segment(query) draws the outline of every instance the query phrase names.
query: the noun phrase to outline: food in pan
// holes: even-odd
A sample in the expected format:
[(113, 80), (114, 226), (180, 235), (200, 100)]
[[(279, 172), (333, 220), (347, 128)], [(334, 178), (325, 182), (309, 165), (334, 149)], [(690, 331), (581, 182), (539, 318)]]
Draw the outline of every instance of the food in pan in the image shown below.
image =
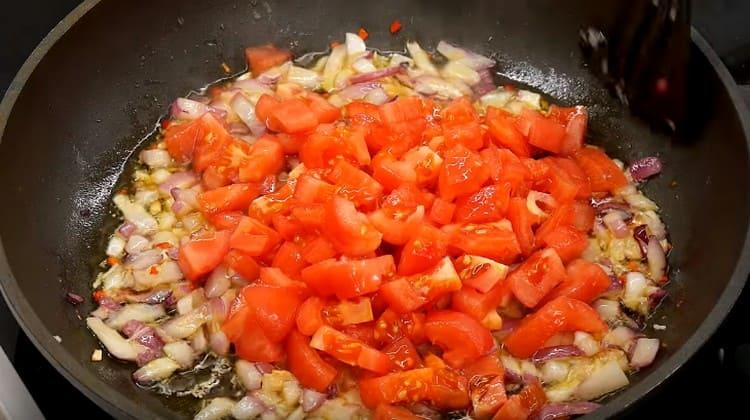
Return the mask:
[(360, 37), (351, 33), (327, 54), (294, 62), (288, 52), (268, 45), (246, 49), (249, 72), (175, 101), (155, 140), (142, 151), (131, 183), (113, 197), (124, 221), (110, 237), (102, 272), (96, 277), (94, 297), (100, 306), (85, 321), (112, 357), (138, 364), (133, 377), (138, 384), (167, 395), (191, 395), (204, 401), (195, 418), (437, 418), (447, 414), (483, 419), (556, 418), (595, 411), (597, 399), (628, 385), (628, 375), (653, 363), (661, 342), (645, 335), (648, 316), (666, 294), (668, 238), (656, 204), (639, 192), (638, 185), (661, 171), (661, 161), (649, 156), (627, 166), (586, 142), (587, 108), (558, 106), (527, 90), (494, 85), (491, 59), (441, 41), (433, 54), (410, 41), (404, 54), (369, 51)]

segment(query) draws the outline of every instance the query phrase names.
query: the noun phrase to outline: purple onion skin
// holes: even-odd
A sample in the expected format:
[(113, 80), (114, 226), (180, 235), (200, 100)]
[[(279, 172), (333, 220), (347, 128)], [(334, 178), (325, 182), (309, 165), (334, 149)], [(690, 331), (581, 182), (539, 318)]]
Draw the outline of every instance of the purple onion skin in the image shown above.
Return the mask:
[(558, 346), (547, 347), (537, 350), (531, 357), (531, 361), (535, 363), (541, 363), (553, 359), (565, 357), (572, 357), (581, 356), (584, 354), (582, 350), (573, 345), (562, 345)]
[(596, 403), (581, 401), (583, 402), (555, 403), (547, 404), (533, 414), (530, 418), (530, 420), (552, 420), (560, 418), (566, 418), (570, 416), (588, 414), (598, 409), (601, 405)]
[(648, 296), (649, 306), (652, 310), (658, 307), (667, 295), (667, 291), (664, 289), (658, 289), (652, 293)]
[(397, 66), (362, 74), (354, 76), (350, 79), (350, 84), (355, 84), (368, 82), (380, 79), (384, 77), (393, 76), (393, 75), (403, 73), (405, 69), (401, 66)]
[(632, 163), (629, 169), (632, 178), (637, 182), (639, 182), (661, 173), (663, 166), (661, 160), (656, 157), (645, 157)]
[(65, 296), (66, 301), (75, 306), (80, 304), (84, 302), (84, 298), (81, 296), (77, 294), (71, 292), (67, 292)]
[(635, 227), (633, 231), (633, 236), (638, 244), (643, 258), (645, 258), (647, 254), (647, 250), (649, 239), (646, 228), (646, 225), (640, 225)]

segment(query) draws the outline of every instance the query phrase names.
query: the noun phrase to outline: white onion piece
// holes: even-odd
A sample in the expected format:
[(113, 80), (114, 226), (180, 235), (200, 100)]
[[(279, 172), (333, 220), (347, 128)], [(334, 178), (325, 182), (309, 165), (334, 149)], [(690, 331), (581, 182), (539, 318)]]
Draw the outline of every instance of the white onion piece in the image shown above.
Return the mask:
[(193, 310), (193, 297), (192, 293), (179, 299), (176, 304), (177, 314), (182, 315), (187, 314)]
[(189, 188), (198, 183), (199, 179), (196, 174), (191, 171), (183, 171), (179, 172), (176, 172), (169, 175), (164, 182), (160, 183), (158, 187), (160, 193), (164, 195), (169, 195), (174, 188), (185, 189)]
[(180, 315), (168, 321), (162, 325), (164, 332), (174, 339), (182, 339), (191, 335), (204, 324), (211, 319), (209, 306), (204, 304), (200, 307), (195, 309), (189, 313), (184, 315)]
[(376, 88), (367, 93), (365, 97), (365, 101), (371, 103), (375, 105), (382, 105), (389, 101), (389, 97), (383, 88)]
[(612, 360), (592, 372), (590, 376), (583, 381), (577, 388), (574, 394), (578, 398), (582, 400), (591, 400), (614, 391), (629, 384), (628, 379), (617, 361)]
[(624, 301), (636, 301), (643, 297), (647, 286), (648, 282), (644, 275), (639, 272), (628, 272), (625, 277), (625, 282)]
[(133, 377), (135, 381), (141, 384), (150, 384), (167, 378), (173, 374), (180, 366), (173, 360), (167, 357), (163, 357), (152, 360), (134, 372)]
[(170, 259), (157, 266), (155, 270), (148, 269), (140, 270), (134, 270), (133, 275), (136, 285), (136, 289), (141, 290), (152, 288), (161, 284), (177, 282), (184, 278), (183, 274), (178, 264)]
[(537, 216), (542, 217), (546, 217), (550, 215), (540, 208), (537, 203), (539, 202), (544, 203), (547, 207), (552, 208), (556, 207), (557, 204), (555, 199), (549, 194), (533, 190), (528, 193), (526, 202), (527, 208), (531, 213)]
[(230, 343), (227, 337), (221, 329), (217, 329), (217, 330), (210, 333), (209, 340), (209, 344), (213, 352), (221, 356), (224, 356), (228, 354), (230, 346)]
[(258, 398), (252, 395), (246, 395), (235, 404), (231, 411), (231, 415), (238, 420), (243, 420), (254, 419), (268, 409), (264, 403)]
[(621, 348), (627, 352), (634, 342), (636, 337), (635, 332), (631, 329), (627, 327), (623, 326), (618, 326), (606, 334), (603, 339), (604, 344), (608, 346), (613, 346)]
[(304, 389), (302, 392), (302, 401), (301, 405), (304, 412), (310, 412), (316, 409), (322, 405), (325, 401), (327, 399), (327, 395), (316, 391), (311, 389)]
[(507, 103), (513, 99), (513, 93), (510, 92), (501, 87), (500, 87), (495, 90), (484, 95), (480, 98), (480, 102), (483, 106), (487, 107), (491, 106), (500, 108), (504, 107)]
[(458, 60), (464, 58), (466, 55), (466, 51), (463, 49), (455, 46), (445, 41), (441, 40), (437, 45), (436, 50), (441, 54), (450, 60)]
[(406, 46), (409, 53), (413, 59), (417, 67), (421, 70), (426, 74), (432, 76), (438, 76), (439, 72), (432, 62), (430, 58), (427, 53), (423, 50), (417, 42), (407, 42)]
[(433, 95), (443, 99), (451, 99), (471, 94), (471, 89), (466, 85), (458, 81), (448, 81), (441, 78), (427, 75), (423, 75), (415, 79), (415, 91), (424, 95)]
[(639, 192), (635, 192), (637, 193), (624, 195), (625, 201), (633, 208), (640, 210), (651, 210), (653, 211), (658, 210), (658, 206), (651, 200)]
[(242, 384), (247, 391), (252, 391), (260, 388), (262, 383), (262, 375), (253, 363), (240, 359), (235, 364), (235, 371)]
[(532, 92), (525, 90), (519, 90), (516, 95), (516, 99), (529, 107), (533, 109), (537, 109), (537, 110), (541, 109), (541, 95), (537, 93)]
[(209, 404), (199, 411), (193, 418), (193, 420), (220, 420), (225, 418), (232, 414), (236, 402), (228, 398), (220, 397), (211, 400)]
[(406, 56), (399, 54), (393, 54), (390, 56), (389, 67), (403, 66), (410, 67), (414, 66), (414, 60)]
[(208, 105), (186, 98), (177, 98), (172, 105), (171, 110), (171, 114), (173, 118), (179, 119), (192, 120), (200, 118), (204, 114), (209, 111)]
[(314, 90), (318, 88), (321, 82), (321, 77), (317, 72), (304, 68), (292, 65), (289, 70), (286, 76), (286, 82), (295, 83), (304, 87), (310, 90)]
[(96, 335), (99, 340), (106, 348), (111, 355), (121, 360), (136, 361), (138, 354), (147, 349), (143, 346), (129, 341), (123, 337), (115, 330), (107, 326), (101, 319), (94, 317), (90, 317), (85, 320), (88, 327)]
[(613, 233), (615, 237), (620, 238), (624, 238), (630, 236), (630, 232), (624, 220), (623, 213), (619, 211), (615, 210), (609, 212), (603, 216), (602, 220), (609, 230)]
[(135, 234), (131, 235), (126, 244), (124, 250), (129, 254), (138, 254), (143, 252), (150, 248), (150, 241), (146, 237), (139, 235)]
[(660, 345), (659, 339), (651, 338), (640, 338), (636, 340), (635, 345), (632, 351), (632, 355), (630, 361), (630, 366), (637, 368), (642, 368), (652, 364), (658, 352)]
[(481, 79), (479, 73), (466, 65), (458, 61), (450, 61), (440, 71), (442, 77), (449, 79), (453, 79), (454, 78), (470, 85), (476, 85)]
[(211, 298), (219, 297), (229, 289), (231, 282), (227, 274), (226, 268), (222, 265), (220, 265), (210, 274), (204, 286), (205, 290), (205, 296), (210, 299)]
[(438, 52), (450, 60), (459, 62), (475, 70), (480, 70), (493, 67), (495, 64), (494, 60), (473, 52), (460, 48), (454, 46), (444, 41), (440, 41), (436, 48)]
[[(235, 81), (232, 85), (232, 88), (240, 89), (251, 94), (273, 94), (273, 91), (269, 88), (269, 84), (264, 83), (257, 79), (243, 79)], [(279, 79), (281, 76), (279, 74)]]
[(593, 336), (585, 332), (581, 331), (576, 331), (574, 334), (574, 345), (580, 349), (588, 356), (592, 356), (600, 351), (600, 347), (599, 342), (595, 340)]
[(201, 354), (205, 353), (208, 349), (208, 341), (204, 329), (200, 328), (193, 334), (189, 338), (191, 345), (193, 349), (197, 354)]
[(132, 203), (128, 196), (122, 194), (118, 194), (113, 199), (113, 201), (118, 208), (123, 214), (124, 219), (136, 225), (138, 232), (145, 233), (153, 233), (158, 226), (156, 219), (142, 206)]
[(649, 268), (650, 275), (653, 280), (660, 283), (666, 272), (667, 264), (666, 255), (658, 240), (653, 236), (649, 241), (647, 247), (647, 252), (646, 256)]
[(155, 201), (159, 199), (159, 193), (156, 189), (150, 188), (145, 188), (141, 189), (138, 189), (135, 194), (134, 199), (134, 203), (145, 206), (149, 205)]
[(126, 241), (120, 236), (113, 235), (110, 239), (107, 246), (105, 253), (109, 256), (115, 257), (119, 257), (124, 253)]
[(232, 109), (243, 123), (249, 128), (252, 125), (258, 123), (255, 111), (255, 106), (241, 93), (236, 93), (229, 103)]
[(596, 310), (602, 319), (606, 322), (615, 321), (619, 316), (621, 311), (620, 310), (619, 302), (612, 300), (604, 299), (600, 299), (594, 302), (593, 306)]
[(144, 150), (140, 153), (139, 158), (148, 166), (153, 169), (160, 168), (164, 168), (170, 166), (172, 160), (170, 155), (166, 150), (156, 149), (147, 149), (149, 150)]
[(369, 58), (362, 57), (352, 62), (351, 66), (356, 72), (361, 74), (364, 73), (368, 73), (377, 71), (377, 69)]
[(363, 83), (351, 85), (345, 88), (339, 92), (339, 95), (344, 98), (350, 100), (356, 100), (365, 98), (367, 94), (376, 89), (381, 89), (381, 84), (373, 82), (369, 82), (367, 83)]
[(132, 274), (129, 270), (125, 270), (121, 264), (119, 264), (112, 267), (101, 276), (102, 286), (105, 290), (116, 289), (121, 289), (133, 287), (134, 283), (134, 278)]
[(140, 270), (148, 268), (156, 264), (159, 264), (163, 259), (162, 251), (159, 249), (153, 249), (129, 255), (127, 256), (124, 262), (125, 267), (135, 270)]
[(179, 364), (181, 369), (186, 369), (192, 366), (192, 365), (195, 360), (195, 353), (192, 347), (185, 340), (178, 340), (164, 345), (162, 351), (170, 358)]
[(568, 363), (562, 361), (556, 360), (549, 360), (543, 364), (541, 371), (541, 378), (543, 382), (547, 384), (551, 383), (564, 381), (567, 377), (568, 373), (570, 369)]
[(346, 33), (345, 38), (346, 52), (349, 57), (356, 57), (366, 52), (366, 47), (365, 43), (357, 34), (351, 33)]
[(284, 401), (289, 405), (295, 404), (299, 402), (301, 398), (302, 394), (302, 389), (299, 385), (299, 383), (295, 380), (284, 381), (283, 385), (281, 395)]
[(120, 330), (128, 321), (134, 320), (146, 323), (154, 321), (166, 315), (166, 313), (162, 305), (153, 305), (142, 303), (134, 303), (125, 305), (119, 310), (110, 316), (107, 322), (108, 327)]
[(170, 231), (159, 231), (153, 236), (152, 241), (155, 244), (169, 244), (175, 247), (179, 246), (179, 240), (176, 234)]
[(334, 82), (336, 77), (343, 67), (346, 56), (346, 45), (339, 45), (332, 49), (323, 71), (323, 88), (330, 91), (334, 86)]

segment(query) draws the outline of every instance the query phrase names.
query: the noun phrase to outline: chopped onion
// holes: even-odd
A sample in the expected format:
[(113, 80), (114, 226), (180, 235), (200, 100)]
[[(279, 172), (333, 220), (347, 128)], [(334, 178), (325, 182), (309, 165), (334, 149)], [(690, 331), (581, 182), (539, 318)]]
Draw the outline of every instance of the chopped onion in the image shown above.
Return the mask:
[(348, 80), (352, 84), (365, 83), (375, 81), (385, 77), (393, 76), (397, 74), (403, 73), (404, 69), (401, 65), (396, 67), (390, 67), (383, 69), (375, 71), (364, 73), (352, 77)]
[(367, 93), (364, 100), (375, 105), (382, 105), (388, 102), (390, 98), (387, 94), (384, 89), (380, 88), (376, 88)]
[(265, 71), (258, 76), (256, 80), (264, 85), (271, 86), (277, 83), (286, 73), (291, 65), (291, 61), (287, 61), (282, 64)]
[(210, 311), (208, 306), (205, 304), (184, 315), (180, 315), (164, 323), (162, 327), (166, 334), (176, 339), (182, 339), (191, 335), (206, 322), (210, 320)]
[(314, 90), (318, 88), (321, 82), (321, 76), (317, 72), (304, 68), (292, 65), (289, 70), (286, 76), (286, 82), (295, 83), (304, 87), (309, 90)]
[(81, 296), (77, 294), (72, 292), (69, 292), (65, 294), (65, 298), (70, 304), (74, 305), (78, 305), (84, 302), (84, 298)]
[(540, 208), (537, 203), (540, 202), (544, 204), (549, 208), (553, 208), (557, 206), (555, 199), (549, 194), (533, 190), (528, 193), (526, 201), (527, 208), (530, 212), (536, 216), (541, 217), (546, 217), (550, 215)]
[(443, 99), (451, 99), (462, 96), (471, 94), (471, 89), (466, 85), (458, 81), (454, 81), (450, 82), (438, 77), (428, 75), (424, 75), (415, 79), (415, 90), (419, 93), (425, 95), (433, 95)]
[(178, 188), (179, 189), (186, 189), (196, 185), (199, 181), (199, 179), (195, 173), (191, 171), (182, 171), (173, 173), (163, 182), (159, 184), (158, 188), (160, 193), (164, 195), (171, 194), (172, 189)]
[(566, 379), (570, 369), (567, 363), (561, 361), (555, 360), (549, 360), (542, 365), (541, 373), (542, 381), (547, 384), (564, 381)]
[(205, 333), (203, 328), (200, 328), (193, 334), (189, 337), (191, 344), (191, 346), (196, 353), (200, 354), (205, 353), (208, 349), (208, 341)]
[(518, 101), (521, 102), (530, 107), (537, 110), (541, 108), (541, 95), (537, 93), (524, 90), (519, 90), (516, 95)]
[(271, 373), (274, 369), (273, 365), (269, 363), (263, 362), (258, 362), (260, 363), (256, 363), (256, 367), (262, 374)]
[(170, 358), (179, 364), (181, 369), (186, 369), (192, 366), (192, 365), (195, 360), (195, 354), (192, 347), (184, 340), (178, 340), (165, 344), (163, 347), (163, 352)]
[(130, 237), (136, 230), (138, 228), (132, 223), (127, 221), (121, 225), (118, 229), (118, 233), (124, 237), (126, 239)]
[(649, 238), (648, 239), (647, 226), (645, 225), (639, 225), (634, 228), (633, 232), (633, 236), (639, 246), (641, 253), (642, 257), (646, 257), (647, 254)]
[(159, 193), (156, 189), (150, 188), (141, 188), (136, 191), (134, 198), (134, 202), (140, 205), (147, 206), (159, 199)]
[(209, 344), (213, 352), (221, 356), (227, 355), (229, 351), (230, 345), (229, 339), (227, 337), (221, 329), (217, 329), (217, 330), (210, 333), (209, 340)]
[(640, 210), (650, 210), (654, 211), (658, 209), (658, 206), (651, 200), (642, 194), (638, 192), (622, 196), (628, 204), (633, 208)]
[(630, 365), (636, 368), (642, 368), (652, 364), (656, 356), (660, 346), (660, 342), (659, 339), (653, 338), (638, 338), (635, 343), (630, 360)]
[(125, 270), (121, 264), (119, 264), (112, 267), (101, 276), (102, 286), (105, 290), (116, 289), (120, 289), (132, 287), (134, 283), (134, 278), (132, 274), (129, 270)]
[(252, 391), (260, 388), (262, 383), (262, 373), (257, 369), (255, 364), (241, 359), (239, 359), (235, 364), (235, 371), (242, 384), (247, 391)]
[(646, 256), (649, 268), (651, 278), (658, 283), (662, 283), (666, 273), (667, 266), (666, 255), (658, 240), (654, 237), (651, 237), (648, 243)]
[(628, 272), (625, 277), (625, 282), (624, 301), (632, 301), (640, 299), (643, 295), (648, 282), (644, 275), (639, 272)]
[(134, 372), (133, 375), (134, 380), (140, 384), (150, 384), (165, 379), (173, 374), (179, 367), (178, 363), (167, 357), (163, 357), (151, 361)]
[(209, 276), (204, 286), (205, 292), (205, 296), (210, 299), (211, 298), (219, 297), (229, 289), (231, 282), (227, 274), (226, 267), (219, 265)]
[(184, 215), (194, 209), (198, 208), (197, 193), (194, 189), (186, 189), (174, 188), (169, 192), (175, 200), (171, 210), (178, 216)]
[(141, 303), (125, 304), (121, 309), (110, 316), (107, 322), (107, 326), (120, 330), (129, 321), (133, 320), (143, 322), (152, 322), (166, 315), (166, 313), (162, 305), (152, 305)]
[(118, 194), (113, 199), (113, 201), (118, 208), (123, 214), (124, 219), (136, 225), (138, 232), (147, 233), (151, 233), (155, 231), (158, 226), (156, 219), (142, 206), (135, 204), (124, 194)]
[(219, 322), (223, 322), (228, 312), (228, 305), (226, 305), (224, 300), (220, 297), (215, 297), (210, 299), (208, 303), (210, 307), (212, 319)]
[(346, 33), (345, 38), (346, 52), (349, 57), (356, 57), (366, 52), (366, 47), (365, 43), (357, 34), (351, 33)]
[(456, 47), (444, 41), (439, 41), (437, 48), (438, 52), (450, 60), (457, 61), (462, 63), (475, 70), (487, 69), (493, 67), (495, 64), (494, 60), (470, 51)]
[(603, 339), (604, 344), (608, 346), (612, 346), (620, 348), (627, 352), (633, 344), (637, 334), (630, 328), (623, 326), (618, 326), (606, 334)]
[(305, 388), (302, 392), (302, 401), (301, 405), (304, 412), (310, 412), (318, 408), (324, 403), (327, 398), (326, 394), (318, 392), (314, 390)]
[(159, 168), (164, 168), (170, 166), (172, 160), (170, 155), (166, 150), (156, 149), (148, 149), (141, 152), (139, 156), (142, 161), (152, 169)]
[(572, 416), (587, 414), (597, 410), (601, 405), (596, 403), (585, 401), (579, 402), (570, 402), (546, 404), (531, 417), (532, 420), (552, 420), (560, 418), (568, 418)]
[[(251, 94), (273, 94), (273, 91), (269, 87), (270, 83), (265, 83), (258, 79), (241, 79), (243, 80), (238, 80), (233, 83), (232, 86), (234, 88), (240, 89)], [(279, 76), (276, 81), (281, 78), (281, 74), (279, 72)], [(269, 79), (263, 79), (267, 81)]]
[(88, 317), (86, 320), (87, 325), (109, 352), (115, 357), (122, 360), (135, 361), (139, 353), (146, 348), (135, 343), (132, 343), (124, 338), (115, 330), (107, 326), (101, 319), (94, 317)]
[(633, 162), (629, 168), (629, 171), (634, 181), (639, 182), (661, 173), (663, 166), (661, 160), (657, 157), (646, 157)]
[(354, 100), (363, 99), (367, 94), (373, 90), (381, 88), (380, 84), (372, 82), (370, 83), (353, 84), (343, 89), (339, 94), (342, 97), (349, 100)]
[(415, 63), (418, 69), (422, 70), (426, 75), (435, 76), (439, 75), (437, 68), (435, 67), (427, 53), (423, 50), (417, 42), (407, 42), (406, 46), (408, 51)]
[(623, 213), (619, 211), (611, 211), (604, 215), (602, 219), (605, 225), (617, 238), (624, 238), (630, 235), (630, 232), (625, 222)]
[(139, 254), (145, 251), (151, 247), (150, 241), (146, 237), (139, 235), (135, 234), (131, 235), (126, 244), (124, 250), (129, 254)]
[(559, 346), (545, 347), (538, 350), (529, 358), (535, 363), (541, 363), (552, 359), (568, 357), (576, 357), (581, 356), (584, 354), (582, 350), (574, 345), (561, 345)]
[(323, 88), (330, 91), (333, 88), (336, 77), (343, 67), (346, 56), (347, 50), (345, 45), (340, 45), (333, 48), (329, 56), (323, 71)]
[(232, 109), (243, 123), (249, 128), (259, 123), (255, 111), (255, 106), (241, 93), (236, 93), (229, 103)]
[(574, 334), (574, 346), (578, 348), (583, 351), (586, 356), (592, 356), (600, 351), (600, 347), (599, 342), (595, 340), (593, 336), (585, 332), (581, 331), (576, 331)]
[(172, 117), (177, 119), (194, 120), (199, 118), (204, 114), (209, 111), (209, 106), (200, 102), (185, 98), (177, 98), (172, 105), (171, 112)]
[(508, 102), (512, 100), (514, 95), (510, 92), (501, 87), (500, 87), (495, 90), (485, 94), (480, 97), (480, 103), (486, 107), (492, 106), (495, 107), (504, 107)]
[(120, 257), (123, 253), (125, 249), (125, 245), (126, 243), (124, 239), (118, 236), (114, 235), (110, 238), (105, 253), (109, 256), (116, 257)]
[(495, 90), (496, 88), (492, 74), (489, 70), (483, 69), (478, 72), (480, 79), (476, 84), (472, 86), (472, 90), (477, 97), (482, 97), (487, 94)]
[(232, 417), (238, 420), (243, 420), (254, 419), (268, 409), (266, 405), (258, 398), (252, 395), (246, 395), (235, 404), (231, 411)]
[(594, 399), (628, 385), (629, 383), (628, 379), (617, 361), (612, 360), (592, 372), (590, 376), (583, 381), (577, 388), (574, 394), (578, 398), (584, 400), (589, 400)]
[(377, 69), (369, 58), (362, 57), (355, 60), (351, 65), (351, 66), (356, 72), (361, 74), (373, 72), (377, 71)]
[(128, 268), (135, 270), (140, 270), (148, 268), (156, 264), (159, 264), (163, 259), (162, 251), (158, 249), (153, 249), (136, 254), (132, 254), (127, 256), (124, 261), (124, 265)]
[(663, 289), (659, 288), (655, 288), (648, 296), (650, 310), (654, 310), (662, 301), (667, 295), (667, 291)]
[(481, 81), (481, 77), (478, 72), (459, 61), (449, 61), (441, 70), (441, 76), (447, 79), (457, 79), (469, 85), (475, 85)]
[(607, 322), (612, 322), (619, 318), (621, 311), (619, 302), (612, 300), (604, 299), (600, 299), (594, 302), (593, 306), (596, 310), (602, 319)]

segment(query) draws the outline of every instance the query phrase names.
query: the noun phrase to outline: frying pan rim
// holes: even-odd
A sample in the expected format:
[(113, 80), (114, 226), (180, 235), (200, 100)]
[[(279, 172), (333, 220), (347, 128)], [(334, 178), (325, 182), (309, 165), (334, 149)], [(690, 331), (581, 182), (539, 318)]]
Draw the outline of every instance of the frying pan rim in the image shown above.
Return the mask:
[[(74, 369), (81, 363), (58, 345), (22, 293), (7, 261), (0, 237), (0, 269), (7, 270), (8, 278), (0, 278), (0, 290), (15, 319), (32, 342), (49, 363), (80, 391), (115, 417), (127, 417), (142, 418), (154, 415), (134, 400), (115, 392), (97, 375), (86, 369)], [(748, 228), (738, 261), (726, 287), (709, 314), (683, 345), (655, 370), (650, 372), (641, 382), (628, 388), (587, 418), (609, 418), (628, 409), (639, 399), (645, 398), (662, 384), (694, 354), (719, 327), (735, 303), (750, 273), (750, 230)], [(23, 64), (9, 86), (0, 105), (0, 143), (15, 102), (32, 73), (51, 48), (87, 13), (102, 0), (85, 0), (56, 25), (42, 40)], [(691, 38), (712, 67), (729, 95), (732, 104), (738, 112), (738, 116), (745, 138), (746, 152), (750, 153), (750, 118), (737, 86), (730, 74), (713, 49), (695, 28), (691, 28)]]

